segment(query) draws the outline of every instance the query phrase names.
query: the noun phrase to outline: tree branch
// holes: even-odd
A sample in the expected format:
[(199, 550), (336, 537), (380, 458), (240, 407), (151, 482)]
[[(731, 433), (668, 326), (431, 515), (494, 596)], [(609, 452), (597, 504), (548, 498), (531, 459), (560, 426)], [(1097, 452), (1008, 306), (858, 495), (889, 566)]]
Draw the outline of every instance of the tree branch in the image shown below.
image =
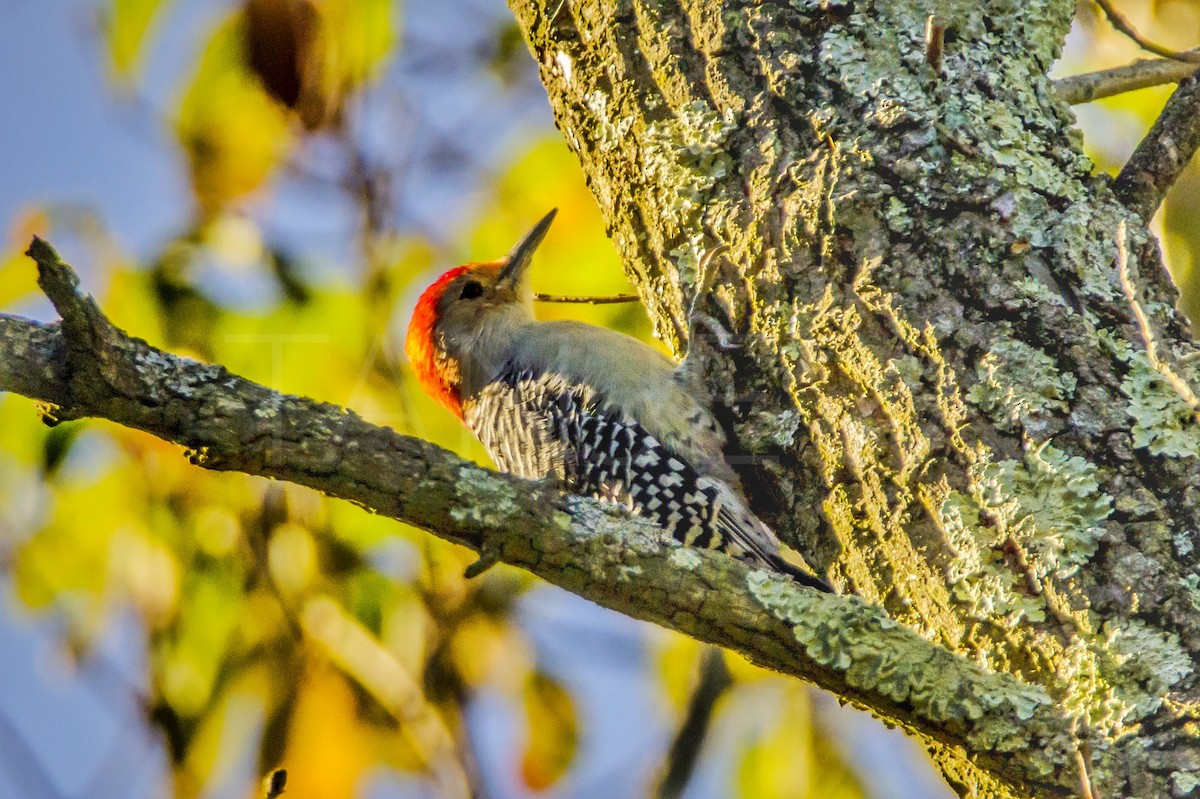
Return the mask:
[(1094, 0), (1114, 29), (1121, 33), (1138, 45), (1142, 49), (1163, 57), (1200, 65), (1200, 53), (1193, 51), (1178, 51), (1153, 42), (1142, 35), (1123, 14), (1117, 11), (1111, 0)]
[(36, 239), (28, 252), (38, 263), (40, 284), (62, 317), (61, 323), (47, 324), (0, 314), (0, 388), (54, 404), (51, 421), (98, 416), (186, 446), (192, 461), (209, 469), (241, 471), (295, 482), (349, 501), (519, 567), (604, 606), (737, 651), (760, 665), (816, 683), (940, 745), (953, 745), (1018, 790), (1037, 796), (1066, 795), (1074, 782), (1067, 769), (1078, 748), (1063, 713), (1043, 689), (983, 669), (927, 641), (856, 598), (829, 596), (800, 587), (784, 577), (757, 571), (719, 553), (679, 548), (645, 521), (605, 510), (595, 502), (560, 494), (550, 486), (481, 469), (432, 444), (366, 423), (350, 410), (270, 390), (218, 367), (165, 353), (111, 325), (91, 298), (76, 292), (77, 278), (46, 243)]
[[(1072, 105), (1084, 104), (1100, 99), (1149, 87), (1178, 82), (1194, 74), (1197, 69), (1196, 63), (1167, 59), (1143, 59), (1121, 67), (1070, 76), (1054, 81), (1054, 88), (1064, 101)], [(1200, 50), (1189, 51), (1200, 56)]]
[(1146, 220), (1151, 218), (1167, 193), (1200, 146), (1200, 75), (1194, 74), (1180, 82), (1176, 90), (1168, 100), (1161, 114), (1149, 132), (1139, 145), (1114, 182), (1113, 190), (1123, 204)]

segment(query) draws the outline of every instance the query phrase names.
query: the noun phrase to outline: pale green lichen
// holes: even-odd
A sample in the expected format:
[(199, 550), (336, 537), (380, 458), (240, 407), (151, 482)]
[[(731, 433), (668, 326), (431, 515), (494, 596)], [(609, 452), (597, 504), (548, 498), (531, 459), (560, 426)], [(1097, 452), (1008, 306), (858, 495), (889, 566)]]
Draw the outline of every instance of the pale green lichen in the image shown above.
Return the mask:
[(790, 447), (794, 445), (797, 436), (803, 428), (804, 422), (800, 414), (792, 409), (780, 412), (764, 412), (755, 414), (755, 423), (754, 427), (758, 438), (782, 447)]
[(1038, 436), (1047, 415), (1068, 410), (1067, 400), (1073, 396), (1077, 381), (1072, 374), (1059, 372), (1053, 360), (1043, 351), (1017, 340), (1005, 338), (999, 341), (979, 361), (977, 368), (978, 382), (968, 392), (967, 397), (992, 418), (1000, 429), (1010, 432), (1025, 429), (1030, 435)]
[(1188, 597), (1191, 602), (1196, 609), (1200, 611), (1200, 574), (1192, 573), (1180, 578), (1179, 584), (1187, 591)]
[(1135, 704), (1127, 700), (1117, 689), (1101, 668), (1101, 660), (1085, 640), (1076, 637), (1059, 657), (1056, 666), (1056, 676), (1063, 695), (1061, 699), (1062, 708), (1068, 715), (1082, 720), (1091, 728), (1101, 732), (1107, 737), (1115, 737), (1120, 731), (1126, 719), (1135, 709)]
[[(1029, 739), (1029, 721), (1034, 718), (1038, 710), (1052, 704), (1052, 699), (1042, 686), (1018, 683), (1005, 685), (1002, 689), (980, 692), (978, 699), (980, 716), (985, 709), (991, 716), (989, 723), (976, 727), (968, 737), (972, 750), (982, 752), (1010, 752), (1027, 748)], [(1053, 757), (1033, 757), (1031, 764), (1043, 775), (1050, 773), (1054, 768)]]
[(924, 367), (919, 359), (911, 355), (902, 355), (888, 361), (888, 365), (906, 386), (918, 386), (924, 378)]
[[(751, 592), (775, 617), (794, 625), (795, 637), (813, 661), (825, 667), (844, 670), (850, 666), (850, 648), (846, 639), (851, 633), (841, 613), (818, 615), (812, 613), (812, 604), (818, 600), (807, 591), (799, 590), (790, 580), (762, 570), (754, 570), (747, 575), (747, 583)], [(895, 625), (879, 610), (880, 621)], [(849, 598), (862, 609), (861, 600)]]
[(189, 357), (169, 354), (147, 346), (131, 346), (136, 371), (141, 374), (154, 375), (159, 378), (165, 378), (164, 387), (173, 395), (186, 398), (195, 398), (197, 389), (217, 382), (225, 372), (224, 368), (218, 365), (201, 362)]
[(1182, 558), (1187, 556), (1193, 551), (1195, 532), (1186, 530), (1177, 530), (1172, 535), (1173, 542), (1177, 555)]
[(1130, 724), (1154, 714), (1168, 690), (1192, 674), (1194, 666), (1176, 636), (1153, 628), (1136, 619), (1118, 623), (1107, 623), (1099, 633), (1076, 638), (1057, 656), (1055, 670), (1062, 708), (1069, 715), (1085, 722), (1088, 726), (1110, 738), (1121, 737), (1128, 729)]
[[(1056, 253), (1063, 264), (1074, 271), (1079, 280), (1079, 290), (1084, 296), (1105, 302), (1122, 301), (1120, 282), (1116, 273), (1112, 251), (1105, 247), (1083, 246), (1097, 225), (1112, 226), (1116, 221), (1097, 217), (1095, 208), (1089, 203), (1072, 203), (1059, 214), (1048, 213), (1047, 229), (1052, 229), (1058, 242)], [(1063, 242), (1079, 242), (1080, 246), (1063, 249)]]
[(980, 506), (975, 500), (956, 491), (949, 491), (940, 507), (940, 525), (954, 555), (947, 567), (947, 575), (951, 583), (954, 598), (966, 607), (969, 614), (976, 618), (996, 621), (1009, 628), (1015, 627), (1024, 619), (1040, 623), (1045, 617), (1044, 601), (1039, 597), (1030, 596), (1019, 588), (1020, 577), (1007, 568), (1001, 553), (996, 528), (980, 523)]
[(1153, 367), (1145, 353), (1139, 352), (1128, 357), (1130, 371), (1122, 385), (1122, 390), (1130, 399), (1128, 413), (1133, 419), (1134, 446), (1146, 448), (1154, 455), (1173, 457), (1193, 457), (1200, 453), (1200, 426), (1197, 422), (1196, 413), (1171, 385), (1162, 373)]
[(594, 133), (598, 148), (603, 152), (625, 146), (634, 121), (632, 116), (621, 117), (614, 120), (611, 115), (608, 106), (608, 94), (598, 91), (588, 94), (584, 99), (584, 104), (591, 112), (596, 121)]
[(734, 167), (733, 159), (726, 150), (728, 139), (737, 127), (732, 109), (720, 115), (704, 100), (695, 100), (681, 107), (676, 115), (649, 126), (644, 137), (643, 168), (648, 187), (655, 193), (665, 233), (682, 241), (671, 250), (682, 278), (692, 279), (704, 247), (704, 234), (700, 223), (705, 206), (713, 200), (713, 189)]
[(253, 413), (255, 417), (262, 419), (268, 419), (276, 417), (281, 409), (282, 401), (282, 396), (275, 394), (269, 396), (264, 404), (254, 409)]
[(510, 492), (493, 484), (492, 474), (474, 465), (464, 465), (457, 470), (458, 481), (490, 499), (485, 502), (476, 502), (457, 504), (450, 509), (450, 518), (457, 524), (488, 525), (513, 514), (518, 507)]
[(1026, 549), (1034, 575), (1038, 577), (1053, 575), (1061, 578), (1071, 576), (1094, 555), (1106, 519), (1111, 515), (1113, 498), (1101, 490), (1099, 469), (1084, 458), (1072, 457), (1052, 446), (1045, 444), (1027, 451), (1023, 464), (1009, 460), (984, 469), (984, 479), (1001, 492), (996, 497), (1011, 496), (1016, 500), (1018, 515), (1010, 529)]
[[(1007, 460), (993, 463), (984, 458), (972, 466), (970, 476), (973, 496), (947, 490), (940, 506), (939, 523), (954, 554), (947, 571), (955, 596), (976, 618), (988, 618), (1013, 628), (1024, 618), (1036, 622), (1045, 619), (1045, 601), (1022, 590), (1026, 578), (1007, 563), (1002, 551), (1007, 541), (1021, 548), (1031, 577), (1070, 577), (1094, 555), (1105, 521), (1112, 512), (1112, 498), (1101, 490), (1098, 469), (1083, 458), (1072, 457), (1048, 444), (1028, 450), (1023, 461)], [(982, 514), (987, 513), (988, 524), (981, 523)]]
[(1174, 796), (1181, 797), (1185, 797), (1193, 795), (1200, 789), (1200, 771), (1194, 770), (1176, 771), (1170, 775)]
[(686, 547), (675, 547), (670, 551), (669, 558), (672, 564), (681, 568), (692, 571), (697, 570), (703, 565), (703, 560), (694, 549)]
[(1166, 692), (1192, 673), (1194, 668), (1190, 655), (1181, 645), (1177, 635), (1156, 629), (1136, 619), (1132, 619), (1119, 623), (1108, 622), (1101, 631), (1108, 641), (1105, 651), (1116, 663), (1114, 679), (1119, 681), (1121, 694), (1133, 702), (1134, 718), (1140, 718), (1150, 715), (1159, 707)]
[(617, 571), (617, 578), (618, 582), (636, 583), (643, 580), (643, 571), (641, 567), (637, 565), (620, 565)]
[(674, 543), (665, 530), (644, 517), (630, 515), (619, 524), (612, 524), (612, 512), (624, 507), (615, 503), (568, 493), (564, 498), (569, 514), (569, 519), (575, 522), (571, 525), (578, 533), (586, 535), (601, 533), (606, 537), (620, 542), (630, 549), (637, 551), (648, 551)]
[(882, 610), (851, 596), (834, 607), (823, 605), (817, 613), (814, 604), (824, 600), (777, 577), (754, 571), (747, 580), (751, 593), (776, 617), (793, 625), (793, 634), (807, 656), (822, 666), (844, 672), (847, 684), (911, 707), (916, 716), (937, 723), (944, 732), (963, 734), (974, 751), (1004, 752), (1023, 751), (1029, 768), (1040, 775), (1050, 774), (1064, 755), (1060, 750), (1029, 751), (1030, 724), (1039, 711), (1053, 704), (1050, 696), (1042, 686), (1022, 684), (1003, 675), (971, 671), (946, 650), (928, 651), (928, 644), (885, 615)]

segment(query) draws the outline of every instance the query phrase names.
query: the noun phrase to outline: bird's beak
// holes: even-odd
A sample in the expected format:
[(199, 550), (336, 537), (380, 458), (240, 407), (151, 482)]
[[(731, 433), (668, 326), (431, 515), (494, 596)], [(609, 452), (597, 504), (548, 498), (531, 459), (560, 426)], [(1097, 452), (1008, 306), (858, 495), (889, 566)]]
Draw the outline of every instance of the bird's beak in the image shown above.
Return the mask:
[(536, 223), (514, 247), (509, 254), (497, 280), (497, 286), (514, 287), (519, 284), (527, 269), (532, 259), (533, 254), (542, 241), (555, 217), (557, 209), (553, 209)]

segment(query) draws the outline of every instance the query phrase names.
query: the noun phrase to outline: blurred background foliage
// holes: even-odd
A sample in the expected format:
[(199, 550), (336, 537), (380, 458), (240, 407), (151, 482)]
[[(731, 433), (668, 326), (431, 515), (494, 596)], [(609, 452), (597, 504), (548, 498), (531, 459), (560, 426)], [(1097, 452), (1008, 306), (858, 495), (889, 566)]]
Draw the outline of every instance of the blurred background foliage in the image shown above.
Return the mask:
[[(39, 638), (1, 634), (0, 796), (258, 796), (261, 775), (284, 765), (290, 797), (491, 796), (885, 797), (947, 795), (911, 743), (823, 695), (677, 636), (608, 614), (502, 565), (469, 582), (461, 575), (474, 556), (410, 528), (291, 485), (190, 467), (175, 446), (99, 421), (44, 427), (29, 400), (0, 395), (0, 542), (5, 628), (35, 629)], [(177, 176), (175, 187), (139, 198), (165, 227), (136, 241), (109, 218), (106, 194), (84, 198), (50, 181), (13, 201), (0, 271), (0, 309), (51, 318), (22, 251), (34, 232), (59, 245), (117, 324), (161, 347), (208, 360), (275, 388), (347, 405), (368, 418), (488, 462), (470, 434), (411, 385), (398, 343), (416, 294), (442, 269), (464, 260), (497, 258), (547, 208), (561, 210), (534, 270), (537, 290), (564, 294), (607, 294), (630, 290), (577, 165), (552, 128), (536, 71), (499, 0), (237, 0), (80, 0), (73, 30), (53, 34), (64, 48), (83, 40), (97, 79), (74, 89), (99, 95), (116, 135), (140, 137), (156, 169)], [(1096, 169), (1116, 172), (1172, 89), (1162, 86), (1076, 108)], [(1190, 314), (1200, 309), (1196, 267), (1200, 173), (1191, 168), (1154, 222)], [(1083, 2), (1059, 75), (1122, 64), (1144, 55)], [(1200, 7), (1185, 0), (1125, 0), (1118, 5), (1147, 35), (1180, 50), (1200, 44)], [(541, 306), (542, 316), (582, 318), (649, 338), (649, 325), (637, 305)], [(72, 680), (111, 704), (106, 717), (61, 696)], [(31, 640), (52, 653), (25, 674), (12, 665)], [(29, 157), (5, 145), (0, 162)], [(39, 92), (36, 73), (20, 79)]]

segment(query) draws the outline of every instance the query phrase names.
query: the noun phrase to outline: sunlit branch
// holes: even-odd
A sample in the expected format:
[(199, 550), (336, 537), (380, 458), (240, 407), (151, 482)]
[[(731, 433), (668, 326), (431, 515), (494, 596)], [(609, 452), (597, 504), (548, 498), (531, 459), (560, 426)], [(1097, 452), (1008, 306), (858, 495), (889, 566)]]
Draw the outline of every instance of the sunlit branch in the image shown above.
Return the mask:
[[(1064, 101), (1072, 105), (1084, 104), (1100, 99), (1146, 88), (1180, 81), (1196, 72), (1198, 66), (1194, 63), (1168, 59), (1149, 59), (1136, 61), (1125, 66), (1066, 77), (1053, 82), (1055, 89)], [(1200, 50), (1192, 50), (1193, 54), (1200, 55)]]

